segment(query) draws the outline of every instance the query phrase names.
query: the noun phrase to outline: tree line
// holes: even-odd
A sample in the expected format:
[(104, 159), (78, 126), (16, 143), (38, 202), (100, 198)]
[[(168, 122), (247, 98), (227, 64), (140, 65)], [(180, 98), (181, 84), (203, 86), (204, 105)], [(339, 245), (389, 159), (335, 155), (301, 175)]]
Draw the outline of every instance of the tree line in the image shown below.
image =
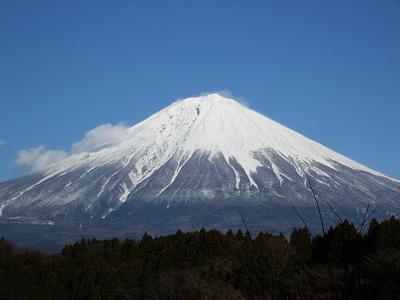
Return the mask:
[(13, 246), (2, 237), (0, 241), (0, 299), (400, 299), (400, 221), (393, 217), (382, 222), (372, 219), (368, 227), (363, 230), (346, 220), (328, 230), (325, 234), (312, 237), (306, 227), (293, 230), (290, 239), (263, 231), (253, 238), (247, 231), (225, 232), (202, 229), (198, 231), (185, 233), (178, 231), (174, 235), (155, 237), (145, 234), (141, 240), (120, 240), (116, 238), (108, 240), (82, 240), (66, 247), (57, 255), (44, 255), (39, 252), (20, 249)]

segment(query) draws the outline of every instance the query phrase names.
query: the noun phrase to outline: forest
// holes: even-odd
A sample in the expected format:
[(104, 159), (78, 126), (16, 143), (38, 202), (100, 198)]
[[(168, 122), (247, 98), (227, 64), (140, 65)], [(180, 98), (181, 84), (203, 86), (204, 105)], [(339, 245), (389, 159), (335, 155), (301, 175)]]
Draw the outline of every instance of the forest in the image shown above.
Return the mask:
[(116, 238), (108, 240), (83, 240), (67, 246), (57, 255), (45, 255), (39, 252), (17, 248), (3, 238), (0, 241), (0, 299), (400, 299), (400, 220), (393, 217), (384, 221), (371, 220), (368, 228), (358, 226), (346, 220), (328, 230), (325, 234), (313, 236), (306, 227), (293, 230), (290, 238), (263, 232), (253, 237), (245, 231), (223, 233), (216, 230), (204, 230), (184, 233), (179, 231), (169, 236), (153, 237), (146, 234), (139, 240), (120, 240)]

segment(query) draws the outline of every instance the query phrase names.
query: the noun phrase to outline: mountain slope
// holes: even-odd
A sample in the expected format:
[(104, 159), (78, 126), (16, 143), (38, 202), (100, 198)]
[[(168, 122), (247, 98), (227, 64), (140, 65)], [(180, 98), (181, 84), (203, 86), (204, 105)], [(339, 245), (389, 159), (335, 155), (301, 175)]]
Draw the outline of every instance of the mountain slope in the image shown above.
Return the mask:
[(127, 137), (123, 142), (105, 147), (96, 151), (73, 155), (45, 170), (0, 184), (0, 221), (9, 222), (51, 224), (67, 227), (104, 228), (129, 226), (137, 231), (167, 232), (180, 228), (194, 228), (205, 225), (227, 228), (241, 225), (237, 210), (244, 211), (255, 230), (273, 226), (285, 230), (300, 224), (291, 210), (292, 205), (309, 217), (311, 224), (317, 225), (315, 202), (309, 189), (307, 179), (309, 178), (320, 199), (326, 217), (331, 221), (332, 214), (327, 205), (335, 206), (345, 216), (361, 219), (367, 206), (378, 207), (381, 218), (388, 214), (398, 214), (400, 205), (400, 182), (363, 166), (275, 122), (235, 101), (215, 94), (178, 101), (128, 129)]

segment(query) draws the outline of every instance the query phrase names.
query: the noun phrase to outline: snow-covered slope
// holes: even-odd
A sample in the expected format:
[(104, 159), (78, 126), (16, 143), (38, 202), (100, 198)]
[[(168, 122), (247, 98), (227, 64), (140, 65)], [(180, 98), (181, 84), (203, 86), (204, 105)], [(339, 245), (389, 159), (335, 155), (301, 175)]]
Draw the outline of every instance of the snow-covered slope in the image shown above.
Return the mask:
[(386, 212), (396, 213), (399, 206), (400, 182), (368, 168), (329, 149), (281, 125), (233, 100), (217, 94), (210, 94), (205, 96), (190, 98), (178, 101), (128, 129), (127, 138), (121, 142), (94, 152), (73, 155), (41, 172), (0, 184), (0, 218), (27, 218), (51, 220), (70, 220), (79, 215), (80, 223), (90, 220), (120, 218), (129, 213), (131, 207), (140, 203), (156, 205), (167, 209), (181, 205), (205, 203), (215, 205), (230, 205), (245, 201), (246, 205), (273, 203), (286, 206), (313, 206), (305, 180), (307, 176), (312, 180), (316, 190), (336, 206), (348, 206), (362, 214), (362, 204), (383, 205)]

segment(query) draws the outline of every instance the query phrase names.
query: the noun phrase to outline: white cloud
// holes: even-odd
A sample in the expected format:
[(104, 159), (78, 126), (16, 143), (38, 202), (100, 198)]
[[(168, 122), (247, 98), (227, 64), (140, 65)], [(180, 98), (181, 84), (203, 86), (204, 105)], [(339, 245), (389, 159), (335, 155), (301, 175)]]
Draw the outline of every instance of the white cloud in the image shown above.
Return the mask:
[(109, 146), (117, 144), (127, 139), (129, 132), (128, 127), (122, 124), (118, 124), (114, 125), (108, 123), (99, 126), (87, 132), (82, 140), (73, 144), (71, 149), (71, 153), (73, 154), (85, 152), (96, 151)]
[(114, 145), (126, 140), (129, 134), (129, 128), (122, 124), (118, 124), (114, 125), (110, 124), (103, 124), (91, 130), (85, 134), (83, 139), (73, 144), (70, 151), (48, 149), (42, 145), (37, 147), (19, 151), (17, 156), (16, 163), (17, 165), (22, 167), (31, 172), (42, 170), (52, 164), (60, 161), (71, 155), (86, 152), (94, 152), (106, 147)]
[(5, 140), (1, 139), (0, 140), (0, 147), (4, 145), (6, 143)]
[(31, 148), (26, 150), (22, 150), (18, 152), (18, 156), (16, 162), (16, 164), (26, 169), (31, 172), (33, 172), (41, 170), (52, 164), (60, 161), (68, 156), (68, 153), (62, 150), (53, 150), (47, 149), (42, 145), (35, 148)]

